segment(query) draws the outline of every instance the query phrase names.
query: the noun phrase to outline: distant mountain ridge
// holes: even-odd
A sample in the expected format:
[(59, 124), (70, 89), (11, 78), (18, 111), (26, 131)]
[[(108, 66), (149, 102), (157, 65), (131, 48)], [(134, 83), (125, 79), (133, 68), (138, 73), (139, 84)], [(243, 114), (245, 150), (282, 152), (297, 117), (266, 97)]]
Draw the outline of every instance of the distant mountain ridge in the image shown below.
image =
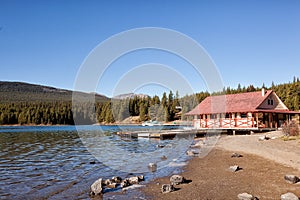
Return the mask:
[(133, 97), (144, 98), (148, 98), (151, 96), (144, 94), (138, 94), (132, 93), (128, 93), (126, 94), (122, 94), (112, 97), (112, 99), (121, 100), (129, 98), (135, 98)]
[[(72, 97), (73, 91), (64, 89), (61, 89), (53, 87), (34, 84), (22, 82), (18, 82), (0, 81), (0, 103), (11, 102), (9, 103), (16, 102), (42, 102), (65, 101), (72, 101)], [(110, 100), (108, 97), (99, 94), (95, 94), (96, 101), (98, 102), (102, 102)], [(84, 96), (89, 95), (95, 95), (90, 93), (77, 92)]]

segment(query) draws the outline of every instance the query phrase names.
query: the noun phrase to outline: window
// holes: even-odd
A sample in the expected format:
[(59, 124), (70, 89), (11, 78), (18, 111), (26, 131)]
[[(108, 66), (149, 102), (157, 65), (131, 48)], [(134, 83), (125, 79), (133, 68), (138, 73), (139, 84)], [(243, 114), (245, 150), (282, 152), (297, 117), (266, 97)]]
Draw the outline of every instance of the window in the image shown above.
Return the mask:
[(268, 99), (268, 105), (273, 105), (274, 103), (272, 99)]
[(211, 119), (217, 119), (217, 114), (212, 114), (211, 117)]
[(241, 118), (247, 118), (247, 114), (246, 113), (242, 113), (241, 116)]

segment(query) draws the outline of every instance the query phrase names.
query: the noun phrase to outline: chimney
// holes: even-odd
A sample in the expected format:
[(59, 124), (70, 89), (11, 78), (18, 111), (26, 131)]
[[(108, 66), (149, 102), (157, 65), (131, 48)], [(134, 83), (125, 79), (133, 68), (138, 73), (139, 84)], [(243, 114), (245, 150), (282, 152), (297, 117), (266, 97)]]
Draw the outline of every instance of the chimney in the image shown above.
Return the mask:
[(265, 96), (266, 93), (265, 88), (262, 88), (262, 96)]

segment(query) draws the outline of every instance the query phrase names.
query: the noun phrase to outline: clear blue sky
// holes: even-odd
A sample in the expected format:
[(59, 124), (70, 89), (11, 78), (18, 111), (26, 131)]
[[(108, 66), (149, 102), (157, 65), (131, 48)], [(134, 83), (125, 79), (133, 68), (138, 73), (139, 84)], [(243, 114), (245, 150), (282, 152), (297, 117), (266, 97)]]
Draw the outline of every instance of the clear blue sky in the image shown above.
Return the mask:
[[(225, 86), (236, 87), (238, 83), (245, 85), (253, 84), (260, 87), (264, 83), (270, 86), (273, 80), (276, 84), (292, 81), (293, 76), (300, 77), (300, 1), (296, 0), (278, 1), (208, 1), (162, 1), (158, 0), (150, 1), (137, 0), (133, 1), (81, 1), (71, 0), (67, 1), (55, 0), (31, 1), (0, 0), (0, 80), (21, 81), (53, 86), (61, 88), (72, 89), (78, 71), (83, 61), (92, 49), (96, 47), (99, 43), (113, 35), (129, 29), (144, 27), (160, 27), (172, 29), (183, 33), (194, 39), (205, 48), (216, 64), (221, 74)], [(138, 58), (138, 62), (131, 63), (129, 57), (115, 63), (115, 67), (111, 68), (112, 72), (106, 76), (107, 85), (99, 87), (99, 92), (111, 97), (114, 83), (110, 81), (115, 73), (120, 75), (127, 70), (139, 64), (152, 62), (163, 63), (174, 66), (178, 71), (184, 70), (188, 75), (189, 71), (180, 60), (176, 61), (172, 56), (157, 52), (136, 53), (134, 60)], [(190, 81), (195, 91), (207, 90), (200, 81), (194, 79), (191, 74)], [(119, 70), (124, 65), (128, 66), (125, 71)]]

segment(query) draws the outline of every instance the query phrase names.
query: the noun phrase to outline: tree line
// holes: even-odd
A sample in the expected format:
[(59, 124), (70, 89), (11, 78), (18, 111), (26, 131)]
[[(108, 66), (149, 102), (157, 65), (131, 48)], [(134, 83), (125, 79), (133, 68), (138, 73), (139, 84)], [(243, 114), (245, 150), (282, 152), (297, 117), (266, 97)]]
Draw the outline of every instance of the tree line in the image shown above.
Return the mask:
[[(247, 86), (249, 87), (241, 87), (240, 83), (236, 89), (231, 89), (230, 87), (224, 88), (222, 92), (220, 92), (220, 93), (227, 94), (232, 94), (248, 92), (260, 91), (263, 87), (264, 88), (268, 90), (273, 90), (283, 102), (290, 110), (298, 111), (299, 110), (300, 102), (300, 79), (296, 77), (294, 77), (292, 82), (287, 83), (279, 84), (276, 85), (273, 81), (270, 87), (266, 87), (264, 83), (261, 87), (255, 87), (252, 85)], [(215, 93), (215, 94), (219, 94), (219, 93)]]
[(272, 83), (271, 87), (266, 87), (263, 83), (262, 87), (255, 87), (251, 85), (242, 88), (240, 84), (235, 89), (228, 87), (219, 92), (211, 94), (208, 92), (202, 92), (191, 95), (187, 95), (180, 98), (178, 92), (174, 93), (171, 91), (163, 93), (161, 98), (156, 95), (152, 97), (143, 97), (135, 96), (131, 98), (121, 99), (112, 99), (105, 101), (97, 101), (93, 106), (89, 103), (79, 103), (72, 107), (72, 101), (59, 101), (45, 102), (41, 101), (27, 102), (0, 102), (0, 125), (17, 124), (32, 124), (37, 125), (41, 124), (56, 125), (56, 124), (65, 125), (82, 124), (109, 123), (121, 122), (125, 119), (131, 116), (139, 116), (139, 121), (153, 120), (169, 122), (178, 119), (186, 120), (187, 118), (184, 114), (192, 109), (209, 95), (230, 94), (258, 91), (263, 87), (274, 91), (290, 110), (299, 110), (300, 100), (300, 79), (295, 77), (292, 82), (283, 84), (276, 85)]
[[(59, 124), (64, 125), (83, 124), (106, 123), (122, 122), (125, 119), (131, 116), (139, 116), (140, 121), (152, 120), (163, 121), (172, 121), (180, 118), (179, 114), (181, 110), (180, 103), (178, 92), (174, 95), (171, 90), (168, 95), (164, 93), (161, 99), (156, 95), (152, 97), (140, 97), (136, 96), (132, 98), (122, 99), (123, 100), (114, 99), (104, 102), (97, 102), (93, 105), (87, 102), (81, 103), (76, 103), (76, 106), (72, 105), (72, 101), (36, 102), (26, 102), (0, 103), (0, 125), (13, 124), (28, 124), (37, 125), (41, 124), (54, 125)], [(192, 105), (184, 108), (187, 111), (197, 104), (188, 103)], [(190, 98), (185, 98), (186, 102), (188, 102)]]

